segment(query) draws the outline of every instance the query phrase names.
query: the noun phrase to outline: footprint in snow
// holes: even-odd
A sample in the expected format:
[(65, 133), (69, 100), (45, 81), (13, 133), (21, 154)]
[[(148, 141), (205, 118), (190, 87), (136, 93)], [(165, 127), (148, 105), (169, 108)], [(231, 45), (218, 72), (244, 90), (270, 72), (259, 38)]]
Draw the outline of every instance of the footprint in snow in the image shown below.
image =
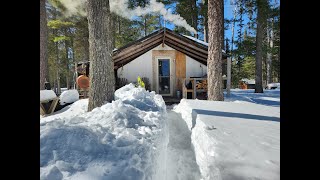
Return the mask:
[(213, 125), (211, 126), (206, 126), (205, 129), (207, 130), (211, 130), (216, 129)]

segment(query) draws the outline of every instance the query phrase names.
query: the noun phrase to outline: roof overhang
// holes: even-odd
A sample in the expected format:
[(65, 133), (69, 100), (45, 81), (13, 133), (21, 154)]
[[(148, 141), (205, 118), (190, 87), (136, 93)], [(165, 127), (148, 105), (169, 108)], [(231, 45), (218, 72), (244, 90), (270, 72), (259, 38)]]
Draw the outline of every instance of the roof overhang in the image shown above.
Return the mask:
[[(188, 38), (179, 34), (173, 32), (173, 31), (166, 28), (163, 28), (154, 32), (143, 38), (139, 39), (120, 48), (113, 52), (113, 58), (115, 69), (117, 69), (126, 64), (130, 62), (143, 54), (156, 47), (163, 43), (174, 49), (175, 49), (183, 53), (201, 63), (207, 65), (208, 50), (208, 46)], [(226, 54), (222, 52), (223, 59), (227, 58)]]

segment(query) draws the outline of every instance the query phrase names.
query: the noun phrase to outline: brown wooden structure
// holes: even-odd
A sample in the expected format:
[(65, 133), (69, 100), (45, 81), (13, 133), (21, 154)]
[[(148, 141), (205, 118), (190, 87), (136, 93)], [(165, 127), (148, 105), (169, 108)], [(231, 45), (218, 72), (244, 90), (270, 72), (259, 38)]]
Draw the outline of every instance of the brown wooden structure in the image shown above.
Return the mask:
[(60, 98), (56, 97), (51, 99), (40, 101), (40, 114), (43, 115), (49, 114), (53, 113), (58, 103), (59, 99)]

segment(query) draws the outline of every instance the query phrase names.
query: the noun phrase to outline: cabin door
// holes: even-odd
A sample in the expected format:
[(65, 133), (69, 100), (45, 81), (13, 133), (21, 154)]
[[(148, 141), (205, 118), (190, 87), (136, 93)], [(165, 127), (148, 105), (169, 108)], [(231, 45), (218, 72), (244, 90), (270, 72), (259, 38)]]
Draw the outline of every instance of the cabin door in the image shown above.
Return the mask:
[(157, 93), (165, 96), (172, 96), (172, 90), (173, 86), (172, 81), (173, 83), (172, 76), (172, 62), (170, 58), (157, 58), (157, 71), (158, 69), (157, 76), (158, 76), (157, 81)]

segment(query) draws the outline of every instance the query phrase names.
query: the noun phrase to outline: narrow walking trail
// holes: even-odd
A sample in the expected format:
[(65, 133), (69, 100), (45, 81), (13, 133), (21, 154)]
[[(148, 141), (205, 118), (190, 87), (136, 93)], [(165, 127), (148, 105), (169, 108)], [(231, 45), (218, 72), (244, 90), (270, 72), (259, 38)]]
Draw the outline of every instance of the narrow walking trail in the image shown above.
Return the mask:
[(181, 117), (181, 115), (173, 111), (168, 110), (168, 120), (169, 142), (167, 148), (167, 153), (166, 170), (167, 168), (166, 179), (169, 180), (197, 180), (201, 179), (200, 171), (198, 165), (197, 165), (194, 151), (193, 146), (191, 142), (191, 133), (188, 129), (187, 125)]

